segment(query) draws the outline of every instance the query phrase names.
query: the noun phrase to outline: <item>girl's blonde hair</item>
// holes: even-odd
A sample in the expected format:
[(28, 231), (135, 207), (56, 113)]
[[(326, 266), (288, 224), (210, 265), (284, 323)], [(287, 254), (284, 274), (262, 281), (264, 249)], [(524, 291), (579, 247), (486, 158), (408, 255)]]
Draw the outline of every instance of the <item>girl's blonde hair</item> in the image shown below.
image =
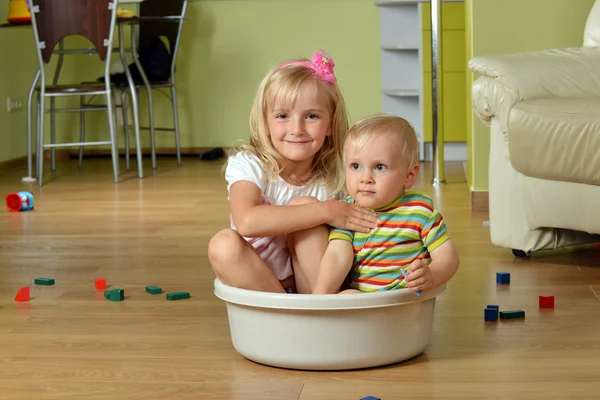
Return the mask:
[[(402, 153), (398, 155), (406, 162), (409, 167), (418, 163), (418, 141), (415, 130), (409, 122), (405, 119), (397, 116), (386, 114), (376, 114), (363, 118), (351, 127), (346, 136), (346, 140), (350, 141), (360, 149), (369, 144), (375, 134), (389, 134), (397, 137), (401, 139), (403, 143), (403, 148)], [(343, 155), (345, 160), (345, 145)]]
[(250, 140), (235, 146), (235, 151), (245, 151), (254, 154), (262, 161), (266, 174), (271, 180), (277, 178), (286, 164), (286, 160), (274, 147), (271, 141), (266, 120), (268, 109), (272, 107), (277, 98), (284, 107), (292, 108), (300, 91), (306, 85), (312, 85), (318, 92), (327, 97), (327, 102), (331, 118), (330, 135), (326, 137), (321, 149), (315, 154), (309, 180), (311, 182), (322, 180), (334, 195), (344, 190), (344, 178), (342, 152), (344, 139), (348, 129), (348, 118), (344, 100), (336, 83), (328, 83), (316, 76), (312, 69), (299, 65), (291, 65), (283, 68), (277, 67), (270, 70), (259, 86), (252, 107), (250, 117)]

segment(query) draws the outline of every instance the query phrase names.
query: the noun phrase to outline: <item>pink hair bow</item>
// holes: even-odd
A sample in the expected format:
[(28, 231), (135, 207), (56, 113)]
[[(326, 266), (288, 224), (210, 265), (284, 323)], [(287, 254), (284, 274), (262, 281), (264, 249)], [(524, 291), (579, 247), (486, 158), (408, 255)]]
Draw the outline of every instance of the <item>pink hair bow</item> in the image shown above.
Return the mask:
[(312, 54), (312, 62), (304, 61), (294, 61), (282, 64), (279, 69), (289, 66), (294, 65), (302, 65), (314, 71), (317, 77), (329, 84), (332, 84), (336, 82), (336, 77), (334, 73), (334, 68), (335, 64), (332, 58), (326, 53), (322, 50), (319, 50)]

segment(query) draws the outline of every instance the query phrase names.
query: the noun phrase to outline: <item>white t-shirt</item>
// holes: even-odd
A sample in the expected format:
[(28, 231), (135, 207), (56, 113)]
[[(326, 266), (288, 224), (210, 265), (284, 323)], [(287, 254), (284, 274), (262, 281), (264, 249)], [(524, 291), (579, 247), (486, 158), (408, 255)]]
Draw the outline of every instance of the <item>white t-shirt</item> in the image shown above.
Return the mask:
[(280, 177), (270, 181), (263, 170), (262, 163), (258, 157), (251, 153), (243, 152), (239, 152), (229, 158), (225, 174), (225, 178), (228, 184), (227, 189), (229, 194), (231, 186), (236, 182), (241, 180), (253, 182), (260, 188), (264, 202), (273, 205), (287, 205), (293, 199), (297, 197), (307, 196), (311, 196), (323, 201), (327, 200), (332, 194), (325, 184), (315, 183), (304, 186), (296, 186), (287, 182)]
[[(312, 196), (324, 202), (333, 195), (324, 184), (319, 183), (303, 186), (296, 186), (287, 182), (280, 177), (270, 181), (265, 173), (259, 158), (252, 153), (240, 152), (230, 157), (226, 168), (225, 177), (228, 184), (227, 189), (229, 194), (231, 186), (241, 180), (255, 183), (260, 189), (262, 196), (262, 203), (273, 205), (288, 205), (293, 198), (307, 196)], [(284, 280), (293, 274), (292, 262), (287, 244), (286, 234), (273, 237), (245, 238), (249, 244), (255, 248), (260, 256), (280, 281)], [(230, 216), (231, 229), (236, 229), (233, 220)]]

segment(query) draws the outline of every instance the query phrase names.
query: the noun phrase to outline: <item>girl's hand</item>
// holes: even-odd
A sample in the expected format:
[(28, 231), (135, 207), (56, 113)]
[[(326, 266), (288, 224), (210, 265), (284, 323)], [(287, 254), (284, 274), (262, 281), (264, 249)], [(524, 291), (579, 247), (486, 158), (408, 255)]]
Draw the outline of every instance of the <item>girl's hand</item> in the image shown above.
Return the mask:
[(434, 279), (433, 274), (429, 266), (425, 264), (422, 260), (419, 259), (414, 261), (410, 264), (408, 276), (405, 280), (406, 280), (407, 286), (409, 288), (414, 292), (423, 291), (431, 289), (434, 287)]
[(322, 203), (326, 206), (327, 218), (326, 223), (332, 226), (342, 229), (361, 232), (365, 233), (369, 233), (373, 228), (377, 227), (378, 221), (377, 214), (374, 212), (362, 207), (333, 199), (330, 199)]

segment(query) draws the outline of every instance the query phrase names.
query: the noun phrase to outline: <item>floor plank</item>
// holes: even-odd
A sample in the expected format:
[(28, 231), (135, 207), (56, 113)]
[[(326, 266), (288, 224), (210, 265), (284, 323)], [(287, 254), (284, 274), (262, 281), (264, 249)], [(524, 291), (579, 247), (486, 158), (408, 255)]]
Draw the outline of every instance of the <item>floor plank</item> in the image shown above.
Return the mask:
[[(142, 180), (126, 170), (118, 186), (113, 183), (108, 159), (85, 160), (81, 171), (73, 160), (61, 161), (54, 177), (47, 171), (48, 182), (41, 188), (19, 182), (25, 171), (17, 170), (0, 175), (1, 193), (30, 189), (36, 198), (34, 212), (0, 214), (0, 389), (3, 399), (146, 399), (150, 398), (276, 400), (349, 400), (371, 395), (385, 399), (596, 399), (600, 390), (600, 252), (556, 252), (526, 259), (515, 259), (510, 251), (492, 246), (484, 223), (489, 215), (470, 211), (469, 196), (461, 163), (447, 163), (447, 183), (438, 188), (431, 187), (431, 165), (424, 165), (417, 187), (431, 194), (446, 220), (461, 257), (461, 267), (445, 293), (437, 299), (431, 344), (422, 355), (401, 364), (359, 371), (331, 372), (292, 371), (260, 365), (244, 359), (232, 347), (225, 304), (213, 295), (213, 274), (207, 260), (207, 242), (213, 234), (228, 225), (227, 193), (219, 162), (202, 162), (186, 158), (181, 168), (169, 159), (159, 159), (159, 169)], [(482, 315), (486, 304), (498, 304), (503, 309), (524, 309), (525, 320), (485, 322)], [(93, 286), (96, 277), (106, 278), (110, 288), (125, 288), (126, 301), (119, 303), (108, 302)], [(159, 285), (166, 291), (190, 291), (191, 299), (170, 302), (162, 295), (146, 294), (145, 285)], [(555, 294), (556, 309), (538, 309), (539, 294)], [(20, 287), (30, 285), (32, 301), (19, 304), (12, 299)], [(496, 285), (495, 276), (498, 271), (511, 272), (511, 285)], [(36, 277), (55, 277), (56, 285), (45, 287), (32, 285)]]

